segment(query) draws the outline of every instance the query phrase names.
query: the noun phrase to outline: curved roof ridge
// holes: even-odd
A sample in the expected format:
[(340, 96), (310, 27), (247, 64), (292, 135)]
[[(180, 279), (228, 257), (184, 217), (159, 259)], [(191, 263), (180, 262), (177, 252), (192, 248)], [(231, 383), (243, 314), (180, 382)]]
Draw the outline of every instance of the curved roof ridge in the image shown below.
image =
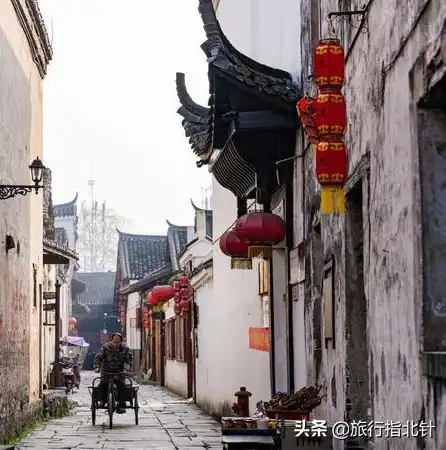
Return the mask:
[(143, 238), (166, 238), (166, 235), (161, 235), (163, 234), (158, 235), (150, 234), (145, 234), (129, 233), (120, 231), (116, 226), (115, 228), (119, 235), (119, 237), (123, 237)]
[(189, 226), (185, 225), (178, 225), (174, 224), (167, 219), (165, 219), (166, 222), (169, 227), (176, 228), (186, 228)]
[(176, 75), (176, 83), (177, 95), (180, 102), (181, 106), (176, 112), (183, 117), (182, 125), (185, 132), (185, 136), (189, 138), (189, 142), (195, 154), (200, 157), (205, 156), (211, 149), (212, 145), (212, 118), (211, 109), (200, 105), (193, 101), (188, 92), (185, 83), (185, 74), (178, 72)]
[(58, 207), (60, 208), (70, 206), (74, 206), (76, 204), (78, 197), (78, 192), (76, 192), (74, 199), (68, 202), (64, 203), (56, 204), (53, 206), (54, 208)]
[(185, 74), (177, 71), (176, 76), (176, 85), (178, 97), (182, 106), (188, 110), (197, 114), (203, 116), (209, 113), (209, 108), (201, 105), (193, 101), (187, 90), (185, 79)]
[(208, 209), (200, 207), (197, 206), (194, 202), (192, 198), (191, 197), (190, 201), (195, 211), (199, 211), (212, 212), (212, 209)]
[(212, 0), (199, 0), (199, 7), (198, 9), (202, 18), (207, 39), (207, 40), (202, 47), (209, 58), (210, 56), (209, 51), (213, 46), (214, 43), (222, 44), (230, 55), (254, 70), (274, 77), (278, 77), (289, 80), (290, 82), (294, 84), (290, 73), (284, 70), (275, 68), (259, 62), (249, 57), (238, 50), (234, 47), (226, 36), (222, 29), (219, 21), (216, 15)]

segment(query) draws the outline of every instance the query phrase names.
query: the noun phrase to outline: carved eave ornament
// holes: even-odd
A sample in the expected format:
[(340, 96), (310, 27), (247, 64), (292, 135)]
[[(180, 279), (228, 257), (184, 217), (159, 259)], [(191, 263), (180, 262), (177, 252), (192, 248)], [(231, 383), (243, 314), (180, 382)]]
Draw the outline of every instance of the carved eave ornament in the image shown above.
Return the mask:
[(300, 91), (289, 73), (259, 63), (237, 51), (225, 36), (216, 17), (212, 0), (199, 0), (199, 11), (202, 18), (207, 39), (201, 47), (207, 56), (210, 93), (208, 108), (201, 106), (192, 101), (186, 90), (183, 74), (177, 74), (177, 91), (182, 107), (177, 111), (184, 119), (182, 123), (194, 153), (200, 158), (197, 166), (207, 165), (219, 183), (240, 198), (252, 197), (256, 187), (270, 191), (277, 185), (276, 162), (294, 155), (296, 130), (300, 127), (295, 104), (301, 97)]
[(47, 66), (52, 59), (53, 53), (52, 47), (49, 39), (47, 30), (40, 10), (38, 4), (38, 0), (11, 0), (14, 9), (18, 20), (23, 30), (29, 46), (33, 60), (37, 67), (40, 75), (43, 80), (47, 72)]

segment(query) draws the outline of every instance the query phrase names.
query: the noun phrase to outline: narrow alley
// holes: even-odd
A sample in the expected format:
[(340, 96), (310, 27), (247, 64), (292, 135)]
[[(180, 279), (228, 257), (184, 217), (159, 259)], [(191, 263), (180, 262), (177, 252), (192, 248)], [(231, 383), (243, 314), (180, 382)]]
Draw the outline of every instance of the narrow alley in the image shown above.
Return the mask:
[(78, 403), (71, 416), (51, 421), (43, 424), (18, 444), (18, 449), (105, 449), (109, 450), (134, 449), (182, 450), (203, 448), (222, 449), (221, 442), (219, 424), (209, 416), (201, 411), (196, 405), (173, 395), (155, 385), (141, 385), (139, 392), (140, 407), (139, 414), (139, 425), (135, 426), (133, 410), (127, 410), (126, 414), (114, 416), (114, 427), (111, 431), (108, 427), (108, 416), (105, 410), (101, 410), (97, 417), (96, 427), (91, 424), (90, 397), (87, 387), (91, 382), (94, 376), (92, 372), (83, 372), (82, 377), (82, 385), (80, 391), (72, 396), (72, 400)]

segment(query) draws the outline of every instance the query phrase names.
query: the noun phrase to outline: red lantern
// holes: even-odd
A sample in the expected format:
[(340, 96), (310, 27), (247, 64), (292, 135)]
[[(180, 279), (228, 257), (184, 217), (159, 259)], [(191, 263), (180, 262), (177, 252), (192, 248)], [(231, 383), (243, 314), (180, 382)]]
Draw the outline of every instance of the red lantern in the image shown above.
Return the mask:
[(261, 212), (251, 212), (244, 215), (238, 219), (235, 226), (235, 230), (239, 238), (248, 243), (248, 257), (262, 257), (266, 259), (271, 257), (272, 252), (271, 247), (284, 239), (286, 232), (286, 227), (282, 218), (274, 214)]
[(157, 306), (159, 302), (159, 300), (154, 296), (152, 291), (150, 291), (147, 296), (147, 302), (148, 304), (153, 306)]
[(174, 306), (174, 312), (176, 316), (177, 314), (177, 316), (181, 314), (181, 308), (180, 303), (175, 303)]
[(317, 46), (314, 57), (314, 79), (315, 83), (323, 93), (331, 90), (340, 91), (343, 85), (345, 76), (345, 71), (344, 52), (339, 40), (331, 38), (329, 39), (322, 39)]
[(71, 328), (75, 328), (77, 324), (77, 320), (73, 317), (71, 317), (70, 319), (69, 317), (68, 324)]
[(231, 257), (231, 269), (252, 269), (252, 260), (248, 256), (248, 247), (247, 243), (241, 240), (237, 235), (234, 229), (226, 231), (220, 238), (219, 241), (220, 250), (227, 256)]
[(320, 142), (317, 147), (316, 154), (316, 172), (317, 178), (322, 187), (321, 198), (321, 212), (330, 214), (335, 209), (339, 212), (344, 212), (344, 190), (343, 188), (348, 176), (348, 162), (346, 146), (343, 141), (333, 142)]
[(175, 303), (179, 303), (180, 301), (180, 292), (178, 291), (174, 293), (174, 301)]
[(164, 302), (170, 300), (174, 295), (175, 291), (173, 286), (169, 285), (160, 285), (153, 287), (152, 292), (153, 296), (157, 298), (159, 302)]
[(182, 299), (180, 303), (180, 307), (182, 312), (188, 312), (190, 308), (190, 302), (188, 300)]
[(330, 93), (328, 94), (322, 94), (317, 97), (317, 100), (312, 107), (314, 114), (314, 119), (316, 124), (318, 136), (323, 140), (325, 136), (336, 136), (337, 140), (344, 135), (347, 121), (346, 118), (346, 105), (344, 97), (341, 93)]
[(173, 284), (174, 289), (175, 291), (179, 291), (181, 286), (179, 281), (175, 281)]
[(190, 296), (190, 290), (187, 286), (186, 288), (182, 288), (180, 292), (180, 300), (183, 299), (188, 299)]
[(305, 133), (310, 143), (315, 144), (319, 143), (319, 137), (317, 131), (316, 124), (314, 120), (313, 113), (310, 106), (314, 103), (314, 99), (305, 97), (303, 97), (297, 104), (297, 111)]
[(183, 287), (188, 286), (189, 284), (189, 278), (185, 275), (181, 275), (179, 279), (180, 286)]

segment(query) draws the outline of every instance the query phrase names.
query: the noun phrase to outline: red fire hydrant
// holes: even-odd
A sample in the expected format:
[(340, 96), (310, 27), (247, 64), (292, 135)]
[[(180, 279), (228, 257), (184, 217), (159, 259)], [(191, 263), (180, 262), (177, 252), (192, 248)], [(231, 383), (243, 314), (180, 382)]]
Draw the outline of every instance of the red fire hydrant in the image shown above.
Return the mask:
[(249, 399), (252, 395), (252, 392), (247, 391), (246, 387), (240, 387), (240, 390), (234, 394), (237, 398), (237, 403), (234, 403), (232, 409), (237, 416), (242, 417), (249, 417)]

